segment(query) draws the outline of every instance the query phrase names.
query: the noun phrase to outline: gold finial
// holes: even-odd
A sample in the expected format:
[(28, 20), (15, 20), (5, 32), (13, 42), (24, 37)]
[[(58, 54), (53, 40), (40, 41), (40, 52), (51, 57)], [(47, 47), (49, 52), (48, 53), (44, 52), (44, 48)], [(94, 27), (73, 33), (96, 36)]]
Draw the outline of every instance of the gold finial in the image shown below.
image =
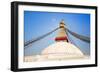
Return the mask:
[(60, 24), (64, 24), (64, 19), (62, 19), (60, 23)]
[(62, 21), (60, 23), (60, 28), (64, 28), (65, 26), (64, 20), (62, 18)]

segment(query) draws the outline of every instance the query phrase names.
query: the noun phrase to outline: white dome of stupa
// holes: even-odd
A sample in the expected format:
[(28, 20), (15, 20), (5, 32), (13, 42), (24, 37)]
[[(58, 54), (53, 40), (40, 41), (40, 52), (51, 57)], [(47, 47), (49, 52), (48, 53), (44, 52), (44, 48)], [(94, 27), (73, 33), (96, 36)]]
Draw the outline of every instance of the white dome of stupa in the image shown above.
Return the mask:
[(67, 42), (61, 41), (60, 42), (56, 42), (53, 44), (49, 46), (42, 51), (41, 55), (44, 56), (44, 60), (50, 60), (57, 59), (55, 60), (59, 59), (57, 60), (68, 59), (73, 59), (77, 58), (75, 59), (80, 58), (84, 58), (84, 55), (79, 48), (78, 48), (72, 44)]

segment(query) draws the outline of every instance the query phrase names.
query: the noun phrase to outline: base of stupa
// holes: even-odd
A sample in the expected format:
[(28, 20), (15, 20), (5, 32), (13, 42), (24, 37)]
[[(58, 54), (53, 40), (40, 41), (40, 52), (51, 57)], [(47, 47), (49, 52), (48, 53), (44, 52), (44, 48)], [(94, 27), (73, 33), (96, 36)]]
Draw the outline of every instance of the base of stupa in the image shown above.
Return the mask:
[[(34, 62), (47, 61), (62, 61), (67, 60), (65, 61), (72, 60), (78, 60), (89, 59), (89, 56), (79, 57), (71, 57), (67, 58), (69, 57), (57, 58), (46, 58), (46, 56), (42, 56), (44, 55), (40, 56), (42, 55), (38, 55), (34, 56), (25, 56), (24, 58), (24, 62)], [(52, 54), (52, 56), (53, 56), (53, 55)]]

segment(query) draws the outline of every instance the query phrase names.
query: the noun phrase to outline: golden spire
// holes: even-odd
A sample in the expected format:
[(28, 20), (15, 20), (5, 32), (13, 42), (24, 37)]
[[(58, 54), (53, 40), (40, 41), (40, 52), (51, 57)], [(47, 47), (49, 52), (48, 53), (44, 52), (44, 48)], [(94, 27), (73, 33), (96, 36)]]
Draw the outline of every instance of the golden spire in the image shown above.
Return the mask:
[(62, 21), (60, 23), (60, 28), (65, 28), (65, 24), (63, 18)]
[(60, 23), (59, 27), (60, 27), (59, 31), (56, 38), (55, 37), (55, 41), (67, 41), (68, 42), (67, 34), (66, 33), (64, 20), (63, 19)]

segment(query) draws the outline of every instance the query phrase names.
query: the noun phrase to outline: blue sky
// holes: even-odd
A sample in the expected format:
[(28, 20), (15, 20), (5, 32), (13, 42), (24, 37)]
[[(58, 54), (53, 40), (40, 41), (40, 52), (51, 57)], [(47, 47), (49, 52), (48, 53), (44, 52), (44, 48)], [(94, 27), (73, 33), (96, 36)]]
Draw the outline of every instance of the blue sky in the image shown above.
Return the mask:
[[(84, 14), (80, 13), (82, 14), (76, 13), (67, 13), (51, 12), (44, 12), (28, 11), (24, 11), (24, 42), (25, 42), (31, 39), (34, 39), (40, 36), (49, 32), (58, 27), (59, 27), (59, 24), (62, 19), (64, 19), (66, 25), (68, 29), (70, 29), (71, 31), (75, 31), (74, 32), (79, 34), (82, 35), (90, 37), (90, 14)], [(48, 36), (44, 38), (43, 39), (36, 42), (31, 45), (29, 46), (31, 47), (26, 48), (24, 52), (26, 56), (27, 55), (33, 55), (40, 54), (43, 49), (52, 44), (55, 42), (54, 40), (56, 36), (58, 31), (55, 32)], [(74, 43), (79, 47), (84, 54), (88, 54), (89, 56), (90, 52), (90, 44), (84, 42), (76, 38), (69, 34), (69, 36)]]

